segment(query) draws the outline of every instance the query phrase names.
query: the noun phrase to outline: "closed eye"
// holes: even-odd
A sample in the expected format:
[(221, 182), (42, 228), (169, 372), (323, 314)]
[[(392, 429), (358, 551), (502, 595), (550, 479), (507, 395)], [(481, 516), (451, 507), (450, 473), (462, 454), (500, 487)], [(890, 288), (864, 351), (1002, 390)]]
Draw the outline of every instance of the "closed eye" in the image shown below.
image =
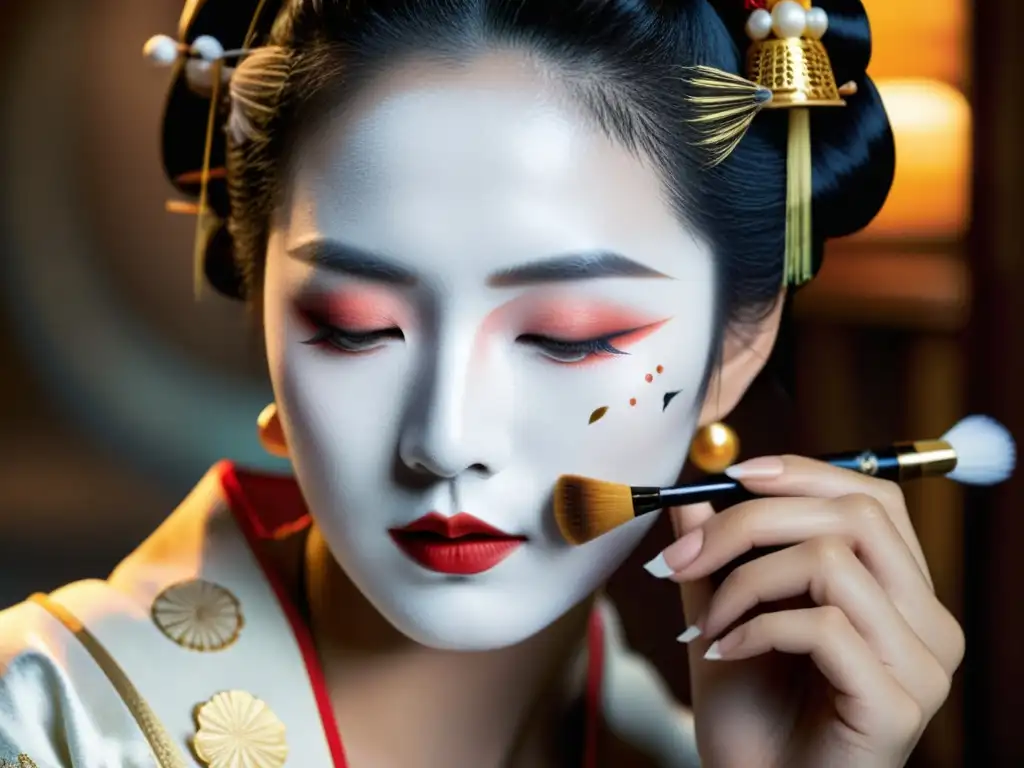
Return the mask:
[(564, 340), (536, 334), (526, 334), (519, 337), (516, 342), (536, 348), (542, 355), (562, 364), (577, 364), (589, 361), (599, 357), (628, 354), (629, 353), (615, 347), (612, 342), (621, 337), (627, 336), (634, 332), (630, 330), (595, 338), (583, 340)]
[(383, 346), (390, 340), (404, 340), (404, 333), (397, 327), (368, 331), (356, 331), (340, 328), (309, 317), (309, 321), (316, 328), (313, 336), (303, 341), (304, 344), (315, 346), (325, 346), (347, 354), (359, 354), (373, 351)]

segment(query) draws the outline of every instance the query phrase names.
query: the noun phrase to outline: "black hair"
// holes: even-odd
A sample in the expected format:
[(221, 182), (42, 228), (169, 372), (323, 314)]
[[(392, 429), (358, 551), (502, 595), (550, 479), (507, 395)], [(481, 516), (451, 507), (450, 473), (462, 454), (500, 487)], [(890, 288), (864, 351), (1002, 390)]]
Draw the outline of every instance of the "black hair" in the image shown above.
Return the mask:
[[(228, 141), (219, 131), (213, 160), (228, 165), (227, 184), (213, 183), (210, 204), (228, 224), (209, 239), (206, 276), (226, 294), (252, 296), (261, 284), (270, 216), (279, 199), (282, 177), (295, 129), (313, 107), (345, 98), (346, 91), (406, 54), (465, 59), (489, 47), (515, 47), (551, 66), (591, 117), (616, 140), (654, 160), (679, 215), (707, 239), (716, 257), (720, 324), (761, 314), (774, 306), (782, 285), (785, 231), (787, 111), (763, 111), (732, 155), (717, 168), (703, 168), (691, 131), (680, 68), (699, 64), (744, 75), (746, 3), (740, 0), (286, 0), (266, 0), (254, 26), (255, 44), (280, 46), (289, 52), (289, 75), (256, 135), (240, 141)], [(845, 108), (812, 109), (813, 177), (813, 232), (817, 266), (825, 240), (862, 229), (879, 212), (891, 185), (895, 165), (893, 137), (880, 97), (866, 74), (871, 48), (869, 22), (860, 0), (818, 0), (830, 19), (824, 40), (838, 82), (857, 85)], [(164, 162), (172, 179), (200, 165), (208, 105), (189, 90), (180, 72), (167, 107), (164, 132)], [(187, 39), (212, 33), (228, 48), (241, 45), (259, 0), (205, 0), (185, 23)], [(178, 185), (185, 192), (197, 192), (192, 182)]]

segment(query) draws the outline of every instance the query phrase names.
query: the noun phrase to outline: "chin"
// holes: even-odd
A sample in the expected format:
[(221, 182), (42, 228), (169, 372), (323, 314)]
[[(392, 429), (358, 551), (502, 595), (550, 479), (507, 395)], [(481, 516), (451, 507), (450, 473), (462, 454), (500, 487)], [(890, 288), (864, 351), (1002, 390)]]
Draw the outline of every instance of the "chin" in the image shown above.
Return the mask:
[(489, 596), (440, 596), (434, 600), (427, 598), (414, 601), (398, 600), (375, 604), (377, 609), (391, 625), (409, 639), (423, 646), (440, 650), (471, 652), (498, 650), (522, 643), (550, 626), (576, 605), (580, 600), (563, 599), (553, 602), (551, 597), (524, 605), (521, 601), (493, 593)]

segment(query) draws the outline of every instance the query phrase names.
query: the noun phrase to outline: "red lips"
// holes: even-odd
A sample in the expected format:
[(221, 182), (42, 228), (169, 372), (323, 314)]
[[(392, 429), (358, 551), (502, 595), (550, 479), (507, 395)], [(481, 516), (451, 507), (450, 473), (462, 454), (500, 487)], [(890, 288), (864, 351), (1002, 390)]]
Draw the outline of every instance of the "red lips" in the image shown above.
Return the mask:
[(509, 556), (527, 539), (523, 536), (512, 536), (464, 512), (448, 518), (434, 511), (406, 525), (389, 531), (397, 546), (409, 557), (423, 567), (436, 572), (453, 575), (474, 575), (490, 570)]

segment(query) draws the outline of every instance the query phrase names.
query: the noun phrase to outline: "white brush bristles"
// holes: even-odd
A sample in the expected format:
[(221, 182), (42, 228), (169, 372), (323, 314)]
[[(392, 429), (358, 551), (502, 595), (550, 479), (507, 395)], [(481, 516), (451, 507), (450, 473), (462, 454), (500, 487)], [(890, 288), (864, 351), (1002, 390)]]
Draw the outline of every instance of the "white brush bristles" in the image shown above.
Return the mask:
[(1014, 471), (1016, 462), (1016, 450), (1013, 438), (1004, 426), (990, 417), (982, 415), (973, 415), (962, 420), (949, 430), (942, 439), (951, 445), (957, 456), (957, 467), (946, 476), (955, 481), (970, 485), (993, 485), (1006, 481)]

